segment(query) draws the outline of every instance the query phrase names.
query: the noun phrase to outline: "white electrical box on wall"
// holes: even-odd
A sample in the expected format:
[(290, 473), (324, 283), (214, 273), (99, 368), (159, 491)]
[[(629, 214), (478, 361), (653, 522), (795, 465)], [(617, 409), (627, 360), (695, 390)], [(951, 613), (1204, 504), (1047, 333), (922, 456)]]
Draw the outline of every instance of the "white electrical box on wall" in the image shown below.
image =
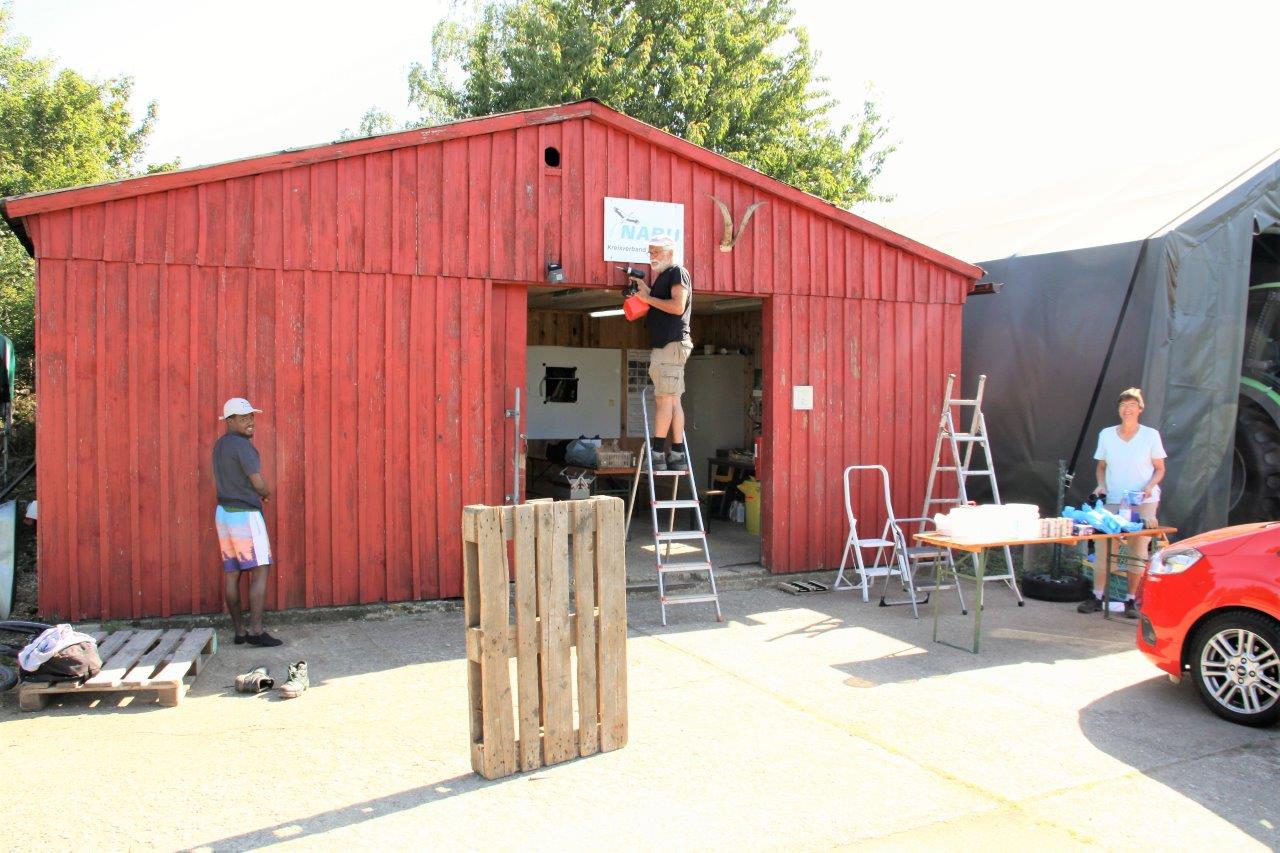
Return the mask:
[(813, 386), (793, 386), (793, 409), (799, 411), (813, 409)]

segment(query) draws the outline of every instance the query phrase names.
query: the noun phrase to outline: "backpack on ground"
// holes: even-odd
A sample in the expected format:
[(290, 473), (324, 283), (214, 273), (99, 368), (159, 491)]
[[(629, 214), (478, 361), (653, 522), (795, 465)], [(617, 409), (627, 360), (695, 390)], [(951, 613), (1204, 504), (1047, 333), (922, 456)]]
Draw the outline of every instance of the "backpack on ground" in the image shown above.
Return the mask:
[(84, 681), (97, 675), (103, 666), (94, 638), (76, 631), (68, 624), (59, 624), (45, 631), (23, 649), (18, 656), (19, 663), (24, 673), (51, 681)]

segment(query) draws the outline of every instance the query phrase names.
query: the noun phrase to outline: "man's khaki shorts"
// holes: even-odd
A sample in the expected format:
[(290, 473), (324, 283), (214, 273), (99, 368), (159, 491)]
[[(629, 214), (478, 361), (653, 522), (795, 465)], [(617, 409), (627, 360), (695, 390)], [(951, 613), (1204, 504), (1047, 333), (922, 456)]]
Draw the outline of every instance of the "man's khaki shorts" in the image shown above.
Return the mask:
[(677, 341), (651, 351), (651, 359), (649, 374), (654, 385), (656, 396), (682, 395), (685, 390), (685, 365), (692, 351), (692, 343)]

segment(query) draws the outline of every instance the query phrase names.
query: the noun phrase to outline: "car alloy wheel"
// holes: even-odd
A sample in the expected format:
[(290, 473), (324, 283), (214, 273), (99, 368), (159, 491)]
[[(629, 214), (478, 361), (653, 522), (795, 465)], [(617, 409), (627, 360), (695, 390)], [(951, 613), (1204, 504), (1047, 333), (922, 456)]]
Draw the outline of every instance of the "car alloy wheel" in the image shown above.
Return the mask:
[(1256, 726), (1270, 725), (1280, 717), (1280, 626), (1263, 616), (1250, 613), (1233, 613), (1213, 618), (1199, 631), (1193, 650), (1196, 681), (1201, 697), (1216, 714), (1234, 722)]

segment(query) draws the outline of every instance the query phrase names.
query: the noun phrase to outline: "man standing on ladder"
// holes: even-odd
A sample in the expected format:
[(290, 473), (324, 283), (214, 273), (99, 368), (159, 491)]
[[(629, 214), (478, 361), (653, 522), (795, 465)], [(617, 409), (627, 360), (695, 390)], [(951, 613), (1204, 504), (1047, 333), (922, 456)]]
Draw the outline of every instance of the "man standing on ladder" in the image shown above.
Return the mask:
[[(651, 340), (650, 377), (655, 387), (656, 408), (652, 462), (654, 470), (687, 470), (688, 460), (684, 443), (685, 417), (680, 398), (685, 389), (685, 365), (693, 349), (690, 331), (693, 284), (687, 271), (674, 263), (675, 242), (667, 236), (653, 238), (648, 247), (651, 268), (655, 276), (652, 288), (641, 279), (635, 279), (639, 298), (656, 310), (650, 310), (645, 317)], [(665, 453), (656, 445), (669, 435), (671, 440), (670, 451)]]

